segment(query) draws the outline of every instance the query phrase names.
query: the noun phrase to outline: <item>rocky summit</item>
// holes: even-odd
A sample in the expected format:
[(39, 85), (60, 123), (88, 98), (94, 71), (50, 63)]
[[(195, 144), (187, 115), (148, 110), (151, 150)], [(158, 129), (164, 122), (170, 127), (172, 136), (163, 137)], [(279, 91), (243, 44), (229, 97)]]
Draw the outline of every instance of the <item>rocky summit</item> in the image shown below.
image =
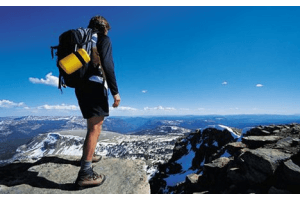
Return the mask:
[(106, 175), (106, 180), (102, 185), (81, 190), (76, 190), (74, 183), (80, 168), (80, 157), (76, 156), (54, 156), (45, 156), (37, 161), (32, 160), (18, 161), (8, 165), (0, 167), (0, 193), (3, 194), (150, 194), (150, 188), (145, 169), (145, 162), (138, 160), (132, 160), (112, 158), (104, 158), (93, 167), (95, 171)]
[(254, 128), (247, 128), (239, 130), (219, 125), (207, 127), (201, 130), (198, 130), (191, 134), (177, 139), (171, 159), (167, 162), (158, 166), (158, 170), (150, 181), (151, 189), (151, 193), (198, 194), (246, 194), (250, 193), (261, 194), (294, 194), (300, 193), (300, 124), (289, 124), (287, 125), (278, 125), (258, 126)]

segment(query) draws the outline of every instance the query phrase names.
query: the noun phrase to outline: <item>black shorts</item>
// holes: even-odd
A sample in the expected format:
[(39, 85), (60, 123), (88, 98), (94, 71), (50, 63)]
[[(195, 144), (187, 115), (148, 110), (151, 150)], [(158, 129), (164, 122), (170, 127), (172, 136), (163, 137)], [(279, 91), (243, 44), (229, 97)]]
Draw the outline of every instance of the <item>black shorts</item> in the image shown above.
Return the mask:
[(81, 112), (84, 118), (88, 119), (95, 116), (109, 116), (109, 112), (108, 97), (107, 92), (103, 84), (91, 81), (88, 81), (83, 87), (77, 88), (76, 87), (75, 92)]

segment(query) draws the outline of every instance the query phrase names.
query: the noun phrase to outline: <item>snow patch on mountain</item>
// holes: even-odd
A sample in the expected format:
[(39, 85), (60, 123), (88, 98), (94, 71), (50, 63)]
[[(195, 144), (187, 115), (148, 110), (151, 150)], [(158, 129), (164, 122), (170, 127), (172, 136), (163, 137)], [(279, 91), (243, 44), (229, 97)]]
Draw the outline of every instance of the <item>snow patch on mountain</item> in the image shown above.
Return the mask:
[(236, 134), (237, 133), (233, 131), (230, 127), (222, 125), (208, 125), (210, 126), (206, 126), (206, 127), (202, 129), (204, 130), (209, 128), (213, 128), (219, 130), (219, 131), (223, 131), (225, 130), (229, 131), (234, 139), (239, 138), (240, 136)]
[(193, 151), (191, 147), (192, 147), (191, 144), (188, 144), (187, 146), (188, 154), (184, 155), (178, 160), (175, 162), (180, 165), (181, 165), (182, 169), (182, 173), (171, 175), (167, 178), (165, 180), (168, 186), (174, 186), (179, 182), (181, 182), (185, 180), (185, 178), (188, 174), (195, 173), (197, 171), (190, 169), (192, 165), (192, 161), (195, 156), (195, 152)]
[(46, 134), (41, 134), (34, 138), (32, 141), (25, 145), (20, 146), (17, 150), (16, 150), (18, 154), (13, 157), (17, 159), (21, 156), (26, 156), (27, 158), (34, 159), (38, 159), (46, 155), (55, 155), (59, 154), (66, 155), (81, 155), (82, 153), (83, 138), (78, 136), (73, 136), (65, 135), (63, 136), (58, 133), (50, 133)]

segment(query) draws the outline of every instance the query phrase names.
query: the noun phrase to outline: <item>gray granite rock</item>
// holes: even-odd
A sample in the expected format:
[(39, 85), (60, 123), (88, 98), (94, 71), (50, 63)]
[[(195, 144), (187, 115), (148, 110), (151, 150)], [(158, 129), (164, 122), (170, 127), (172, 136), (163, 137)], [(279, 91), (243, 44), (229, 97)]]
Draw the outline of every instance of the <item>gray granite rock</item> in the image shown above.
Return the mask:
[(77, 177), (78, 172), (80, 168), (79, 163), (79, 157), (65, 156), (47, 156), (49, 157), (44, 157), (38, 161), (23, 161), (0, 167), (0, 193), (3, 194), (82, 194), (150, 194), (150, 187), (147, 178), (145, 168), (145, 162), (140, 160), (132, 160), (112, 158), (103, 158), (100, 162), (93, 164), (95, 172), (106, 174), (106, 181), (100, 186), (80, 190), (76, 190), (73, 184)]

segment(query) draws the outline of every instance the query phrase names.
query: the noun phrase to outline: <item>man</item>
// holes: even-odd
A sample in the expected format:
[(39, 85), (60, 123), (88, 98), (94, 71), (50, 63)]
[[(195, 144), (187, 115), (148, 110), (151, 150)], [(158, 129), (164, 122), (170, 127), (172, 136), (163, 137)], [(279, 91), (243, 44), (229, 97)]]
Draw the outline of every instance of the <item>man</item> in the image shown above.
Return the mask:
[[(98, 32), (97, 37), (98, 37), (97, 48), (103, 69), (105, 73), (103, 74), (101, 70), (93, 70), (87, 83), (78, 88), (75, 88), (75, 91), (79, 106), (83, 116), (87, 121), (87, 133), (83, 148), (83, 154), (81, 160), (81, 167), (75, 185), (80, 188), (101, 185), (105, 179), (105, 175), (94, 172), (92, 168), (92, 161), (98, 161), (102, 158), (97, 158), (94, 153), (104, 120), (104, 117), (109, 116), (109, 110), (107, 90), (107, 84), (114, 99), (113, 107), (118, 107), (121, 99), (119, 94), (114, 70), (114, 66), (112, 54), (112, 48), (110, 39), (107, 35), (110, 29), (110, 25), (104, 17), (100, 16), (95, 16), (90, 20), (88, 28), (90, 28)], [(107, 83), (103, 81), (103, 77), (106, 77)]]

